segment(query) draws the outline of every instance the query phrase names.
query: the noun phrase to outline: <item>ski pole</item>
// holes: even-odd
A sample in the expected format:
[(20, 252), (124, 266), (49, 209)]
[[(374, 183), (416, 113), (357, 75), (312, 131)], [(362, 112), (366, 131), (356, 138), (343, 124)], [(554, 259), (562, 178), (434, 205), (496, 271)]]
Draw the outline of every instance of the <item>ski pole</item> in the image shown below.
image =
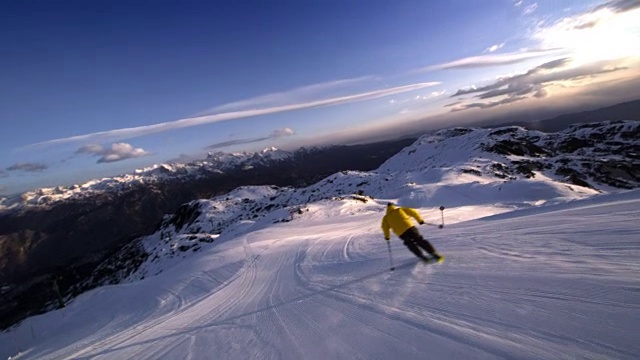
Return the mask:
[(441, 212), (441, 216), (442, 222), (440, 226), (440, 228), (443, 228), (444, 226), (444, 211), (445, 207), (443, 206), (442, 206), (439, 208)]
[(391, 248), (389, 240), (387, 240), (388, 249), (390, 261), (390, 271), (394, 271), (395, 269), (394, 264), (393, 266), (392, 253)]

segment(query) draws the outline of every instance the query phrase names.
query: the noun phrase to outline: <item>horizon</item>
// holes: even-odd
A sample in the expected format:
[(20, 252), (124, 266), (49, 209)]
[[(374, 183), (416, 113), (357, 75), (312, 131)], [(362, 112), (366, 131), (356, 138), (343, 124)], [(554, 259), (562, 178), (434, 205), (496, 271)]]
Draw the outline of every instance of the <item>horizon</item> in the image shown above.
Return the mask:
[(198, 2), (165, 2), (151, 6), (114, 1), (97, 4), (71, 1), (60, 4), (10, 3), (3, 9), (5, 21), (0, 22), (0, 45), (9, 50), (0, 61), (0, 74), (5, 84), (0, 102), (3, 117), (0, 168), (0, 194), (15, 194), (42, 187), (65, 186), (91, 179), (109, 177), (180, 158), (199, 159), (210, 151), (251, 152), (270, 147), (289, 150), (305, 146), (327, 146), (383, 141), (446, 127), (477, 125), (487, 120), (507, 117), (540, 120), (561, 114), (604, 107), (635, 99), (633, 94), (640, 93), (640, 24), (640, 2), (627, 0), (553, 1), (503, 0), (437, 3), (377, 1), (365, 4), (339, 2), (210, 4)]

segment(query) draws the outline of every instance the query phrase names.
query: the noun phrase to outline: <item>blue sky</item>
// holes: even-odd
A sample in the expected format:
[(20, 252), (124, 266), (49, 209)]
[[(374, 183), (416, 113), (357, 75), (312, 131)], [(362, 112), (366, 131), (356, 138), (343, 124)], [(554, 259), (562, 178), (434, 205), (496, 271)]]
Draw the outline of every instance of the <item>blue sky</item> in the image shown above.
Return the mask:
[(384, 139), (441, 127), (464, 125), (498, 116), (539, 116), (572, 108), (595, 107), (630, 100), (637, 91), (640, 50), (640, 2), (631, 0), (595, 1), (537, 0), (365, 1), (154, 1), (106, 1), (4, 2), (0, 9), (0, 118), (0, 194), (11, 194), (39, 187), (65, 185), (118, 174), (161, 162), (202, 158), (209, 151), (254, 151), (271, 146), (292, 150), (300, 146), (353, 143)]

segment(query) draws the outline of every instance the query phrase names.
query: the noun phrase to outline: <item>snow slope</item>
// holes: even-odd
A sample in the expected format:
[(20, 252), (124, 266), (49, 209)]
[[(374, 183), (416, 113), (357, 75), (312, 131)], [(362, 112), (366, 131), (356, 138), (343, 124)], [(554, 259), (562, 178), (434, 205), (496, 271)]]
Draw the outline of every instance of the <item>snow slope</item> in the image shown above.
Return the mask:
[[(0, 359), (15, 355), (22, 359), (327, 359), (510, 358), (527, 359), (594, 358), (634, 359), (640, 357), (640, 228), (636, 225), (640, 214), (640, 191), (631, 191), (561, 204), (528, 208), (483, 218), (494, 209), (476, 206), (468, 216), (477, 220), (448, 224), (443, 230), (424, 226), (420, 229), (446, 257), (445, 264), (419, 264), (395, 237), (391, 243), (396, 271), (391, 272), (386, 244), (378, 227), (386, 199), (364, 202), (350, 199), (317, 201), (292, 221), (276, 223), (246, 220), (234, 224), (225, 240), (224, 236), (157, 275), (139, 281), (99, 288), (82, 295), (64, 309), (29, 318), (12, 331), (0, 334)], [(429, 222), (439, 222), (439, 210), (423, 207), (419, 210)]]

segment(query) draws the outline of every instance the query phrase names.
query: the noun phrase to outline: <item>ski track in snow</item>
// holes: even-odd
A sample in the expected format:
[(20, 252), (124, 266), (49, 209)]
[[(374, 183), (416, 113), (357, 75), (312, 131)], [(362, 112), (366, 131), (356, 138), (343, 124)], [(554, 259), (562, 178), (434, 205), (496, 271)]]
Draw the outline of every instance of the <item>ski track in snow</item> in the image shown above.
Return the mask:
[(65, 309), (28, 319), (14, 332), (0, 334), (1, 356), (15, 355), (13, 343), (22, 349), (21, 359), (371, 359), (465, 358), (486, 359), (506, 358), (531, 359), (590, 358), (634, 359), (640, 357), (640, 227), (640, 191), (596, 202), (585, 201), (522, 211), (451, 225), (442, 230), (424, 226), (419, 229), (446, 258), (444, 264), (422, 264), (416, 260), (395, 236), (391, 242), (396, 270), (390, 273), (387, 247), (379, 227), (381, 212), (343, 210), (337, 217), (305, 215), (295, 221), (264, 228), (222, 243), (158, 276), (135, 283), (100, 288), (82, 296)]

